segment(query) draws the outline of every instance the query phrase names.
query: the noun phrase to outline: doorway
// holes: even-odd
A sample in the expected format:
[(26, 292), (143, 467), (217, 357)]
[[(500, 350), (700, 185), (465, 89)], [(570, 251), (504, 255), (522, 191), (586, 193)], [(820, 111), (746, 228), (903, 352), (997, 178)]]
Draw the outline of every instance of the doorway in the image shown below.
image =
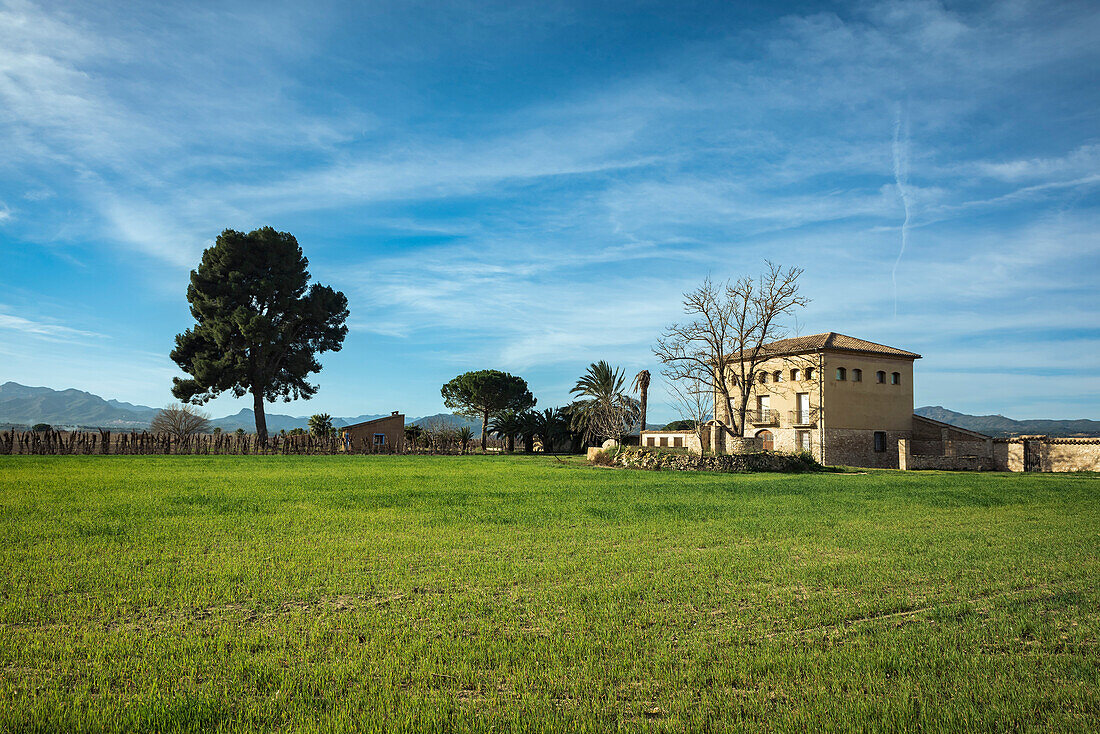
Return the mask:
[(772, 432), (768, 430), (763, 430), (756, 433), (756, 438), (760, 439), (764, 451), (774, 451), (774, 438)]

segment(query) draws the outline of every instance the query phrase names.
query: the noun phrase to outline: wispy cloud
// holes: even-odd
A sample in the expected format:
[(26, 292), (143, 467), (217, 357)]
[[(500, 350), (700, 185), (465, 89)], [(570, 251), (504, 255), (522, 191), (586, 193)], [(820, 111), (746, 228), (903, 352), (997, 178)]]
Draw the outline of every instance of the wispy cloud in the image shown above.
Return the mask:
[(84, 341), (109, 338), (103, 334), (74, 328), (49, 321), (30, 319), (15, 314), (10, 307), (0, 304), (0, 331), (12, 332), (25, 336), (56, 341)]

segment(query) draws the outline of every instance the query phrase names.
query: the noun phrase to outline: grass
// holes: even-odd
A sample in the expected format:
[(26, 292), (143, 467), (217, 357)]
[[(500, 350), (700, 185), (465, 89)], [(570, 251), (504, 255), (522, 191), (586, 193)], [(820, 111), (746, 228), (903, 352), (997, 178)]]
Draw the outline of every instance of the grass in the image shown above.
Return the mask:
[(1100, 483), (1095, 476), (908, 473), (793, 475), (614, 471), (538, 457), (0, 457), (0, 729), (68, 731), (435, 730), (840, 730), (1081, 731), (1099, 728), (1100, 698)]

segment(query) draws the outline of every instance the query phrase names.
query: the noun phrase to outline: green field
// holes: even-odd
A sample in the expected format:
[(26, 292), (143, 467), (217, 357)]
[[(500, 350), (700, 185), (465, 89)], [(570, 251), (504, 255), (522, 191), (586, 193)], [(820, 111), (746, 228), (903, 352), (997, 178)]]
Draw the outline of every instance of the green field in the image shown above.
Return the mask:
[(1100, 719), (1100, 481), (1094, 476), (909, 473), (731, 475), (605, 470), (543, 457), (272, 457), (0, 457), (0, 730), (355, 730), (364, 729), (675, 730), (1097, 730)]

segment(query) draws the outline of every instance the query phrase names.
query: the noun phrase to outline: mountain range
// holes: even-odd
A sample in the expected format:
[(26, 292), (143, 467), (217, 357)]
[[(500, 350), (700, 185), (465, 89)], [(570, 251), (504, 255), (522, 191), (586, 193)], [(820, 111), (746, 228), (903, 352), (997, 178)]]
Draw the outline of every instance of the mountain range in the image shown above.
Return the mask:
[[(158, 408), (105, 399), (99, 396), (75, 389), (55, 390), (45, 387), (31, 387), (8, 381), (0, 385), (0, 427), (18, 426), (23, 428), (42, 422), (58, 427), (102, 428), (112, 430), (138, 430), (147, 429)], [(243, 409), (236, 414), (211, 420), (211, 425), (229, 433), (240, 428), (250, 432), (255, 429), (255, 415), (252, 409)], [(481, 432), (481, 421), (446, 413), (411, 419), (409, 423), (423, 425), (431, 421), (442, 422), (456, 428), (467, 425), (475, 432)], [(296, 428), (307, 428), (308, 416), (296, 416), (266, 412), (268, 430), (273, 433)], [(332, 418), (334, 426), (341, 427), (381, 417), (389, 414), (365, 414), (356, 416)]]
[[(27, 427), (41, 422), (61, 427), (103, 428), (113, 430), (147, 429), (158, 408), (105, 399), (90, 393), (74, 389), (56, 390), (45, 387), (31, 387), (8, 381), (0, 385), (0, 427), (14, 426)], [(1044, 434), (1054, 436), (1100, 436), (1100, 421), (1084, 419), (1066, 420), (1014, 420), (1001, 415), (976, 416), (952, 411), (941, 406), (924, 406), (913, 411), (918, 415), (994, 436), (1026, 434)], [(242, 409), (239, 413), (211, 420), (212, 426), (230, 432), (240, 428), (252, 432), (256, 426), (252, 409)], [(452, 427), (469, 426), (476, 434), (481, 428), (481, 420), (446, 413), (410, 419), (409, 424), (425, 425), (430, 422), (442, 422)], [(270, 412), (266, 415), (269, 432), (307, 427), (308, 416), (294, 416)], [(365, 414), (351, 417), (333, 417), (333, 425), (340, 427), (381, 417), (386, 414)], [(650, 424), (648, 428), (658, 428), (659, 424)]]
[(918, 415), (995, 437), (1035, 434), (1064, 437), (1073, 436), (1100, 436), (1100, 421), (1085, 419), (1053, 420), (1046, 419), (1024, 420), (1016, 420), (1000, 415), (989, 415), (975, 416), (952, 411), (941, 406), (924, 406), (913, 411)]

